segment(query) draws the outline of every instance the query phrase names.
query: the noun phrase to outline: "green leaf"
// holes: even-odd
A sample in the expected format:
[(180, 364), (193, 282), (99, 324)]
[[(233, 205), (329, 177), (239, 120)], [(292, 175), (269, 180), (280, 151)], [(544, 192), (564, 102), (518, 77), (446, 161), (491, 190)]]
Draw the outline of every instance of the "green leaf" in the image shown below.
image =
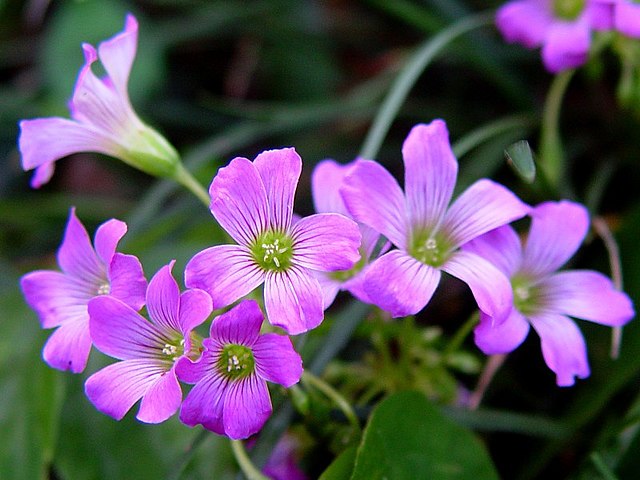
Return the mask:
[(506, 148), (504, 152), (507, 162), (521, 179), (528, 183), (533, 183), (536, 175), (536, 170), (532, 151), (527, 141), (525, 140), (521, 140)]
[(322, 474), (319, 478), (319, 480), (348, 480), (351, 476), (356, 458), (357, 451), (357, 447), (353, 445), (342, 452), (329, 466)]
[(355, 467), (351, 480), (371, 480), (387, 478), (397, 480), (408, 479), (451, 480), (483, 480), (498, 479), (494, 466), (483, 445), (471, 432), (450, 420), (445, 416), (421, 394), (414, 392), (400, 392), (389, 397), (380, 403), (373, 412), (367, 426), (357, 455)]

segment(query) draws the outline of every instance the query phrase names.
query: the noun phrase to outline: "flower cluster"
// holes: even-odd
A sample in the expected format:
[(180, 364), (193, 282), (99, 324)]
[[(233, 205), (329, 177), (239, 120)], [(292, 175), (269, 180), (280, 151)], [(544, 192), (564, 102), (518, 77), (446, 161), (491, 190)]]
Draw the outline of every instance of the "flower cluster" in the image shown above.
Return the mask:
[(499, 8), (496, 15), (497, 27), (508, 42), (517, 42), (528, 48), (541, 48), (543, 62), (548, 71), (556, 73), (583, 65), (588, 58), (592, 44), (593, 32), (615, 30), (626, 36), (640, 39), (640, 7), (633, 0), (513, 0)]

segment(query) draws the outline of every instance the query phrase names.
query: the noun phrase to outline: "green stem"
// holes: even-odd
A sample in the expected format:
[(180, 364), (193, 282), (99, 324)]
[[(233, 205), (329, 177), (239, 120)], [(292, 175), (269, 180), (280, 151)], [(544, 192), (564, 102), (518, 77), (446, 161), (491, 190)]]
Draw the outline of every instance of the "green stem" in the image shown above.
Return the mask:
[(576, 70), (567, 70), (554, 78), (545, 102), (541, 130), (540, 147), (540, 151), (542, 163), (541, 166), (547, 181), (557, 194), (560, 189), (560, 185), (565, 176), (565, 161), (562, 143), (559, 131), (559, 119), (562, 102), (568, 85)]
[(245, 450), (244, 445), (241, 440), (231, 440), (231, 446), (235, 458), (242, 471), (248, 480), (269, 480), (269, 478), (260, 472), (251, 461)]
[(458, 351), (460, 347), (468, 335), (476, 325), (479, 320), (479, 311), (475, 311), (467, 320), (457, 331), (454, 336), (445, 348), (443, 354), (445, 357), (450, 355)]
[(371, 159), (375, 158), (392, 123), (414, 84), (432, 60), (438, 54), (449, 44), (458, 37), (471, 30), (494, 23), (494, 14), (490, 12), (467, 17), (453, 24), (425, 42), (420, 46), (401, 71), (391, 88), (389, 93), (379, 110), (368, 133), (360, 152), (359, 156), (366, 159)]
[(359, 419), (349, 402), (337, 391), (323, 380), (306, 370), (303, 374), (302, 381), (316, 388), (334, 402), (337, 407), (341, 410), (349, 422), (353, 427), (355, 432), (360, 436), (361, 430)]
[(208, 193), (186, 168), (181, 164), (179, 164), (176, 172), (174, 178), (176, 181), (185, 187), (191, 192), (209, 209), (210, 204), (210, 198)]

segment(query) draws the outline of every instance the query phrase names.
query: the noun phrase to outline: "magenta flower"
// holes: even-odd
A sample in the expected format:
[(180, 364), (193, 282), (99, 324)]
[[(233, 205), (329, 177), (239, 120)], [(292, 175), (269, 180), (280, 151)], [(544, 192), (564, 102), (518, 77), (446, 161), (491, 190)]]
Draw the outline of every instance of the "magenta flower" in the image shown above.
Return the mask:
[(604, 18), (608, 19), (608, 28), (613, 29), (631, 38), (640, 38), (640, 4), (632, 0), (592, 0), (598, 6), (600, 13), (600, 18)]
[(493, 263), (510, 278), (514, 298), (512, 311), (505, 322), (498, 325), (482, 313), (475, 331), (475, 340), (480, 349), (487, 354), (506, 353), (513, 351), (525, 340), (531, 324), (540, 337), (544, 360), (556, 375), (558, 386), (574, 385), (574, 377), (585, 378), (590, 374), (583, 336), (570, 316), (610, 326), (621, 326), (635, 316), (632, 304), (627, 295), (615, 289), (610, 279), (595, 271), (583, 270), (556, 271), (575, 253), (587, 233), (589, 221), (586, 209), (581, 205), (566, 201), (542, 203), (531, 211), (532, 223), (524, 249), (517, 234), (511, 227), (504, 226), (475, 239), (464, 246), (464, 250), (482, 256)]
[(449, 206), (457, 176), (457, 162), (450, 147), (446, 125), (441, 119), (426, 125), (418, 125), (413, 128), (404, 143), (405, 189), (404, 193), (392, 175), (376, 162), (359, 159), (343, 183), (342, 194), (346, 205), (353, 217), (384, 235), (397, 249), (385, 253), (371, 264), (364, 278), (364, 288), (369, 298), (379, 307), (398, 317), (417, 313), (428, 303), (439, 283), (442, 270), (468, 283), (481, 311), (499, 319), (508, 313), (512, 296), (509, 282), (503, 274), (486, 260), (470, 252), (459, 250), (460, 246), (479, 235), (523, 216), (528, 212), (529, 207), (503, 186), (486, 179), (480, 180), (467, 189), (453, 204)]
[[(331, 305), (340, 290), (347, 290), (358, 299), (365, 303), (371, 303), (363, 287), (364, 274), (368, 268), (369, 263), (380, 238), (380, 234), (371, 228), (363, 224), (358, 224), (362, 239), (360, 247), (360, 259), (351, 269), (331, 272), (318, 272), (316, 276), (323, 291), (325, 309)], [(332, 160), (326, 160), (317, 164), (312, 175), (312, 194), (315, 208), (318, 213), (337, 213), (350, 217), (339, 191), (345, 177), (356, 162), (345, 165), (341, 165)]]
[(253, 300), (244, 300), (229, 311), (215, 318), (210, 329), (210, 337), (203, 341), (204, 350), (200, 359), (194, 362), (186, 358), (180, 360), (177, 365), (178, 376), (182, 381), (195, 384), (183, 402), (180, 413), (180, 420), (191, 427), (199, 424), (216, 433), (235, 439), (246, 438), (258, 432), (271, 414), (272, 408), (266, 380), (288, 387), (298, 382), (303, 372), (301, 358), (295, 351), (288, 337), (272, 333), (259, 335), (263, 316), (257, 303)]
[[(19, 145), (24, 170), (36, 170), (31, 182), (32, 187), (37, 188), (49, 181), (53, 173), (55, 161), (70, 154), (89, 151), (106, 154), (120, 159), (150, 174), (167, 176), (172, 174), (178, 162), (178, 154), (162, 136), (141, 121), (132, 108), (127, 91), (127, 84), (137, 47), (138, 23), (132, 15), (127, 15), (125, 30), (112, 38), (101, 43), (97, 50), (89, 44), (83, 44), (85, 63), (79, 74), (70, 104), (71, 120), (59, 117), (41, 118), (20, 121)], [(107, 74), (105, 78), (98, 78), (91, 69), (98, 56)]]
[(69, 370), (75, 373), (82, 372), (86, 366), (92, 343), (89, 331), (89, 318), (87, 306), (92, 298), (108, 294), (137, 309), (143, 306), (146, 283), (140, 262), (136, 257), (115, 252), (118, 243), (128, 229), (125, 223), (114, 219), (105, 222), (97, 229), (93, 247), (87, 232), (72, 207), (63, 241), (57, 253), (57, 260), (62, 272), (47, 270), (35, 271), (22, 276), (21, 287), (26, 301), (39, 317), (43, 328), (57, 328), (47, 341), (43, 350), (43, 358), (50, 366), (60, 370)]
[(317, 326), (323, 320), (323, 296), (314, 272), (344, 270), (351, 268), (359, 259), (360, 233), (355, 222), (339, 214), (317, 214), (304, 218), (292, 225), (293, 199), (303, 163), (293, 148), (262, 152), (253, 163), (245, 158), (236, 158), (227, 166), (219, 170), (210, 187), (212, 215), (238, 244), (211, 247), (195, 255), (186, 266), (185, 279), (187, 286), (206, 290), (211, 295), (215, 309), (228, 306), (264, 282), (264, 299), (266, 311), (270, 322), (285, 329), (290, 334), (302, 333)]
[(585, 64), (588, 57), (591, 45), (592, 31), (608, 29), (611, 23), (610, 11), (593, 0), (514, 0), (507, 3), (498, 9), (495, 22), (507, 42), (521, 44), (530, 49), (541, 47), (543, 63), (549, 72), (556, 73)]
[(91, 333), (95, 346), (104, 353), (122, 361), (110, 365), (90, 376), (85, 383), (85, 393), (98, 410), (120, 421), (137, 400), (142, 399), (137, 417), (141, 421), (148, 423), (160, 423), (172, 416), (180, 406), (182, 393), (175, 371), (176, 362), (180, 359), (199, 355), (199, 346), (191, 331), (206, 320), (212, 310), (210, 297), (202, 290), (187, 290), (181, 294), (178, 286), (171, 273), (173, 261), (158, 271), (149, 284), (146, 295), (146, 305), (151, 323), (126, 304), (111, 296), (104, 296), (93, 299), (89, 304), (90, 324)]

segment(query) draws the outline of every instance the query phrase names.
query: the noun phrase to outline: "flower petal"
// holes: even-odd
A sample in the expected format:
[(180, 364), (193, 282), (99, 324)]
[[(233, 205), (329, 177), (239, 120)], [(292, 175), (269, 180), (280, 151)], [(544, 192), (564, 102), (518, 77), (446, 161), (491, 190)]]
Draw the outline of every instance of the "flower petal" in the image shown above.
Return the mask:
[(258, 303), (254, 300), (243, 300), (230, 310), (215, 318), (211, 325), (210, 332), (210, 336), (224, 344), (238, 344), (250, 347), (257, 341), (264, 317)]
[(523, 203), (509, 190), (503, 186), (487, 179), (481, 179), (472, 185), (458, 197), (446, 214), (442, 230), (447, 232), (448, 238), (455, 246), (459, 246), (482, 234), (511, 222), (524, 216), (530, 211), (530, 207)]
[(232, 160), (228, 166), (219, 169), (211, 184), (209, 191), (211, 198), (211, 211), (214, 217), (236, 242), (243, 245), (249, 245), (263, 232), (267, 230), (269, 223), (269, 205), (264, 184), (254, 164), (247, 159), (238, 157)]
[(431, 230), (439, 224), (450, 201), (457, 178), (458, 164), (450, 146), (448, 132), (445, 122), (441, 120), (435, 120), (427, 125), (416, 125), (411, 131), (405, 141), (402, 150), (405, 167), (405, 191), (409, 216), (409, 223), (412, 229), (419, 231)]
[(85, 392), (87, 396), (99, 411), (120, 421), (130, 409), (166, 371), (162, 366), (151, 362), (146, 359), (133, 359), (109, 365), (89, 377), (85, 383)]
[(549, 28), (546, 39), (542, 48), (542, 57), (545, 67), (552, 73), (558, 73), (564, 70), (581, 66), (587, 61), (591, 43), (591, 25), (590, 27), (588, 16), (583, 14), (576, 21), (556, 22)]
[(212, 374), (204, 378), (193, 387), (182, 403), (180, 414), (180, 421), (189, 426), (194, 426), (198, 424), (202, 424), (208, 429), (220, 435), (224, 435), (225, 431), (223, 423), (223, 415), (224, 401), (229, 387), (228, 382), (222, 375), (216, 374)]
[(222, 349), (207, 349), (206, 347), (201, 356), (195, 362), (185, 356), (179, 358), (175, 364), (175, 371), (178, 379), (183, 382), (191, 384), (197, 384), (207, 376), (218, 371), (216, 364)]
[(141, 263), (137, 257), (120, 253), (116, 253), (113, 257), (109, 269), (110, 295), (132, 307), (134, 310), (138, 310), (144, 306), (147, 287), (147, 282), (144, 276)]
[(56, 271), (41, 270), (28, 273), (21, 278), (21, 286), (26, 302), (38, 315), (43, 328), (52, 328), (68, 322), (81, 320), (88, 322), (87, 304), (96, 294), (89, 285)]
[(574, 384), (576, 376), (580, 378), (587, 378), (590, 373), (584, 339), (576, 324), (570, 319), (562, 315), (545, 312), (529, 317), (529, 320), (541, 339), (542, 351), (547, 366), (556, 373), (558, 386), (570, 386)]
[(151, 280), (147, 289), (146, 304), (147, 310), (152, 321), (163, 331), (181, 332), (181, 327), (178, 316), (179, 312), (180, 291), (177, 283), (172, 275), (172, 268), (175, 263), (175, 259), (168, 264), (162, 267), (154, 276)]
[(615, 6), (615, 29), (624, 35), (633, 38), (640, 38), (640, 5), (639, 5), (632, 1), (618, 1)]
[(105, 265), (109, 265), (114, 254), (118, 243), (127, 231), (127, 227), (126, 223), (116, 219), (112, 219), (105, 222), (98, 227), (96, 231), (94, 240), (95, 250), (99, 258)]
[(261, 335), (252, 348), (258, 375), (265, 380), (279, 384), (287, 388), (291, 386), (299, 381), (303, 371), (302, 360), (299, 354), (295, 351), (293, 346), (289, 337), (272, 333)]
[(80, 320), (68, 321), (61, 325), (51, 335), (45, 345), (43, 351), (43, 357), (47, 364), (52, 367), (61, 370), (68, 370), (74, 373), (80, 373), (85, 369), (92, 344), (89, 329), (89, 325), (86, 319), (78, 319)]
[(529, 324), (525, 317), (513, 307), (507, 319), (500, 323), (494, 322), (493, 318), (481, 312), (480, 317), (480, 322), (474, 330), (474, 339), (476, 344), (484, 353), (488, 355), (508, 353), (516, 349), (525, 339), (530, 329)]
[(187, 264), (185, 270), (185, 283), (188, 288), (198, 288), (204, 290), (211, 296), (214, 309), (224, 308), (250, 292), (263, 282), (265, 274), (256, 263), (246, 247), (234, 245), (218, 245), (204, 250), (196, 254)]
[(331, 306), (335, 299), (341, 288), (341, 282), (333, 278), (332, 277), (330, 272), (314, 272), (314, 276), (315, 276), (319, 284), (322, 291), (323, 299), (323, 306), (325, 310)]
[(403, 192), (394, 177), (378, 163), (367, 160), (357, 160), (352, 170), (348, 173), (340, 190), (346, 206), (349, 212), (357, 221), (365, 224), (387, 237), (392, 243), (400, 248), (405, 248), (407, 241), (407, 216)]
[(545, 279), (542, 285), (546, 293), (545, 299), (553, 304), (552, 309), (559, 313), (609, 326), (622, 326), (635, 316), (633, 305), (629, 297), (623, 292), (616, 290), (611, 280), (599, 272), (584, 270), (572, 270), (556, 273)]
[(252, 375), (244, 379), (231, 382), (224, 402), (223, 419), (225, 434), (233, 440), (244, 439), (258, 432), (272, 413), (272, 406), (266, 382), (256, 375)]
[(264, 151), (255, 158), (254, 165), (265, 187), (269, 211), (269, 222), (270, 228), (278, 230), (288, 230), (291, 224), (295, 192), (302, 169), (302, 160), (293, 147), (281, 149)]
[(313, 171), (311, 178), (312, 194), (315, 211), (319, 213), (339, 213), (347, 216), (349, 215), (340, 194), (340, 188), (345, 177), (354, 164), (344, 165), (339, 164), (333, 160), (323, 160), (317, 164)]
[(508, 2), (498, 9), (496, 16), (496, 24), (506, 41), (512, 43), (516, 42), (521, 44), (528, 48), (533, 48), (541, 46), (551, 25), (554, 21), (550, 7), (546, 5), (546, 2), (541, 2), (537, 0), (519, 0)]
[(60, 268), (67, 274), (75, 277), (89, 284), (95, 284), (96, 287), (106, 282), (106, 275), (105, 266), (98, 258), (93, 248), (88, 234), (85, 228), (75, 214), (75, 208), (72, 207), (66, 228), (63, 241), (57, 253), (57, 258)]
[(167, 341), (166, 335), (157, 327), (145, 319), (129, 306), (111, 296), (99, 296), (90, 301), (88, 306), (90, 321), (89, 321), (91, 336), (96, 347), (102, 352), (112, 357), (124, 360), (145, 357), (154, 357), (158, 355)]
[(480, 310), (492, 318), (497, 323), (504, 321), (511, 310), (513, 303), (513, 296), (512, 289), (509, 279), (496, 267), (483, 258), (473, 253), (465, 251), (456, 251), (441, 268), (445, 271), (466, 283), (472, 292)]
[(386, 311), (390, 312), (394, 318), (415, 314), (424, 308), (431, 298), (440, 280), (440, 271), (420, 262), (402, 251), (394, 250), (380, 257), (370, 265), (364, 280), (364, 289), (371, 302)]
[(125, 21), (125, 30), (110, 39), (102, 42), (98, 47), (98, 54), (101, 62), (114, 85), (122, 95), (126, 95), (129, 76), (136, 54), (138, 38), (138, 23), (133, 15), (128, 14)]
[(180, 297), (179, 322), (181, 332), (186, 335), (190, 331), (204, 322), (212, 312), (212, 304), (211, 297), (205, 291), (198, 289), (191, 289), (182, 293)]
[(468, 242), (463, 245), (463, 250), (471, 252), (487, 260), (495, 266), (509, 278), (518, 270), (522, 262), (522, 245), (519, 237), (512, 227), (506, 225), (490, 231)]
[(43, 185), (49, 182), (53, 175), (55, 169), (55, 165), (54, 161), (50, 161), (52, 162), (45, 163), (35, 168), (35, 172), (30, 182), (30, 186), (35, 189), (39, 188)]
[(264, 295), (265, 308), (269, 322), (273, 325), (281, 327), (289, 334), (294, 335), (313, 329), (321, 323), (324, 317), (323, 310), (323, 296), (318, 281), (307, 271), (294, 266), (283, 272), (269, 272), (265, 280)]
[(547, 202), (538, 205), (531, 212), (532, 221), (525, 247), (522, 270), (535, 278), (538, 278), (555, 271), (570, 259), (581, 244), (587, 232), (589, 223), (588, 211), (582, 205), (567, 201)]
[(136, 418), (141, 421), (147, 423), (160, 423), (166, 420), (174, 414), (178, 409), (182, 401), (182, 392), (180, 386), (173, 368), (157, 379), (148, 389), (143, 395), (139, 410)]
[(360, 258), (359, 250), (361, 239), (361, 234), (357, 224), (352, 220), (340, 214), (332, 213), (310, 215), (302, 219), (294, 225), (291, 234), (293, 241), (293, 262), (303, 267), (321, 271), (327, 271), (346, 270), (352, 268)]

